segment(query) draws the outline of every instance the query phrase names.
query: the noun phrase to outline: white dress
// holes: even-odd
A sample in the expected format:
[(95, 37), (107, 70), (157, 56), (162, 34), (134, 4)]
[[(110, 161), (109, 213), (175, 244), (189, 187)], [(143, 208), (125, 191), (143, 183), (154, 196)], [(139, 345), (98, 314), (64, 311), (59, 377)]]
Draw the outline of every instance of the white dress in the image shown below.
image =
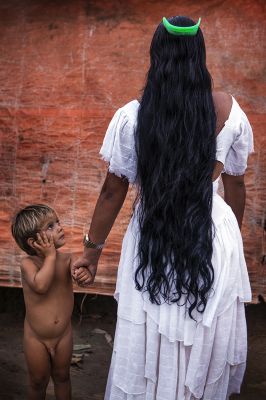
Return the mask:
[[(212, 291), (203, 314), (195, 313), (196, 322), (187, 315), (185, 306), (163, 304), (159, 306), (150, 302), (147, 293), (141, 293), (135, 289), (134, 272), (138, 264), (137, 257), (139, 232), (136, 211), (131, 219), (123, 241), (115, 294), (118, 304), (117, 324), (112, 358), (105, 396), (105, 400), (226, 400), (231, 393), (239, 393), (246, 365), (247, 337), (244, 304), (252, 299), (247, 269), (244, 257), (242, 239), (236, 219), (231, 209), (217, 193), (218, 180), (213, 183), (213, 207), (212, 216), (215, 228), (213, 247), (214, 282)], [(136, 180), (136, 159), (134, 137), (139, 102), (134, 100), (118, 110), (109, 125), (100, 153), (109, 164), (109, 171), (119, 176), (126, 176), (129, 181), (134, 184)], [(243, 175), (247, 165), (248, 154), (253, 150), (253, 139), (251, 127), (246, 116), (234, 98), (229, 117), (217, 138), (217, 151), (216, 158), (224, 164), (224, 173), (235, 175)]]

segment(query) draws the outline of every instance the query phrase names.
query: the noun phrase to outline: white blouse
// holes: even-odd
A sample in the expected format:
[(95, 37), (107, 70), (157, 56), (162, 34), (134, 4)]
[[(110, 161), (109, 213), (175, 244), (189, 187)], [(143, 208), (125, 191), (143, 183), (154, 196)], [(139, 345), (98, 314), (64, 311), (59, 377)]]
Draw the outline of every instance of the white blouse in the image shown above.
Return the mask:
[[(137, 119), (139, 104), (138, 100), (133, 100), (116, 111), (108, 127), (100, 152), (103, 159), (109, 163), (109, 171), (120, 177), (125, 176), (131, 184), (136, 182), (137, 164), (137, 159), (135, 149), (135, 139), (134, 135)], [(247, 167), (247, 163), (248, 155), (254, 151), (253, 146), (253, 135), (251, 126), (246, 115), (234, 98), (233, 99), (231, 110), (228, 118), (216, 139), (216, 160), (221, 162), (224, 166), (224, 172), (230, 175), (243, 175)]]

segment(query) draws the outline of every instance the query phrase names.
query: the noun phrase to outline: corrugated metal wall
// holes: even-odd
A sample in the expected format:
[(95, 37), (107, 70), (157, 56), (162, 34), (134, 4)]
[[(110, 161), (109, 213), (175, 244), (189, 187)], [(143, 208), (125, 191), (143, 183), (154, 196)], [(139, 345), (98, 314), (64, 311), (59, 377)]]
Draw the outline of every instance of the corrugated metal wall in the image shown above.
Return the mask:
[[(67, 242), (65, 249), (78, 253), (82, 247), (82, 235), (90, 220), (97, 196), (105, 175), (106, 165), (99, 159), (98, 152), (108, 123), (116, 109), (132, 99), (139, 97), (149, 62), (149, 44), (155, 28), (163, 16), (188, 15), (195, 19), (202, 17), (202, 29), (206, 38), (208, 65), (213, 77), (215, 87), (233, 94), (246, 111), (254, 130), (256, 153), (251, 156), (247, 173), (247, 202), (243, 231), (245, 250), (255, 299), (258, 293), (266, 294), (266, 266), (262, 264), (263, 251), (263, 233), (265, 197), (265, 137), (264, 133), (265, 117), (265, 1), (254, 0), (156, 1), (129, 0), (125, 1), (70, 1), (12, 0), (0, 4), (0, 137), (1, 141), (0, 178), (0, 286), (20, 286), (19, 264), (21, 255), (10, 235), (10, 220), (15, 211), (19, 208), (33, 202), (43, 202), (55, 207), (66, 230)], [(131, 190), (125, 205), (108, 239), (108, 244), (104, 252), (95, 284), (90, 291), (106, 294), (113, 293), (122, 238), (129, 220), (134, 194)]]

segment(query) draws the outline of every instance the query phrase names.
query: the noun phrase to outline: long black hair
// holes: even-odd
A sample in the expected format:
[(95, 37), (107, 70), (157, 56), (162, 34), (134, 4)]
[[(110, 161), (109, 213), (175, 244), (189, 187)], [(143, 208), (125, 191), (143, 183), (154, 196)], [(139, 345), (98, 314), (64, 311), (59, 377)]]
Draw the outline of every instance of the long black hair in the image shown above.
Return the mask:
[[(168, 33), (161, 22), (156, 30), (151, 43), (150, 52), (150, 66), (139, 108), (136, 132), (137, 173), (139, 185), (139, 202), (138, 215), (140, 228), (139, 253), (139, 263), (135, 273), (136, 288), (141, 291), (147, 291), (151, 302), (158, 304), (164, 302), (181, 304), (187, 304), (190, 318), (195, 307), (198, 312), (204, 312), (214, 277), (212, 262), (212, 242), (213, 234), (211, 213), (212, 209), (212, 176), (215, 163), (215, 142), (216, 116), (212, 94), (212, 80), (206, 66), (206, 53), (203, 35), (200, 28), (195, 36), (176, 36)], [(168, 19), (171, 24), (181, 26), (190, 26), (196, 23), (187, 17), (177, 16)]]

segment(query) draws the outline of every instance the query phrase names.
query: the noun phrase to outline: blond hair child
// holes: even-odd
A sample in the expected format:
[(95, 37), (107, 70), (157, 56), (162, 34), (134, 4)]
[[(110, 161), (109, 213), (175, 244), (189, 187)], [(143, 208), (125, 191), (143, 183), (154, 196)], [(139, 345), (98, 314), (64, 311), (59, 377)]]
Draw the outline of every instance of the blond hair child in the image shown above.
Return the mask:
[(28, 206), (17, 213), (12, 224), (12, 234), (19, 247), (26, 252), (27, 256), (23, 258), (21, 265), (21, 274), (26, 312), (24, 326), (24, 350), (29, 376), (29, 400), (45, 399), (47, 385), (51, 376), (54, 383), (55, 394), (57, 400), (67, 400), (71, 399), (70, 367), (73, 345), (71, 319), (74, 301), (71, 272), (72, 258), (71, 253), (63, 253), (58, 250), (65, 245), (64, 231), (55, 211), (47, 205), (38, 204)]

